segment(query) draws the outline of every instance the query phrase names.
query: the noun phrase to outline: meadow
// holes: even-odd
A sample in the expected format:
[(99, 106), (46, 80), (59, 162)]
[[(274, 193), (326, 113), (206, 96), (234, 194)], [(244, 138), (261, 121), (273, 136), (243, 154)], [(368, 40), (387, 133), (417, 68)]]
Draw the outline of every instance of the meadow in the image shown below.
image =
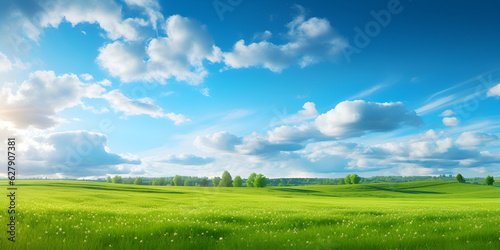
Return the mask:
[[(81, 181), (35, 181), (19, 180), (17, 184), (17, 236), (15, 244), (7, 240), (7, 199), (2, 197), (1, 222), (4, 228), (0, 242), (0, 249), (239, 249), (243, 248), (262, 249), (296, 248), (330, 249), (500, 249), (500, 189), (496, 187), (433, 181), (391, 184), (368, 184), (333, 186), (308, 186), (253, 188), (178, 187), (166, 186), (142, 186)], [(0, 187), (5, 190), (6, 182)]]

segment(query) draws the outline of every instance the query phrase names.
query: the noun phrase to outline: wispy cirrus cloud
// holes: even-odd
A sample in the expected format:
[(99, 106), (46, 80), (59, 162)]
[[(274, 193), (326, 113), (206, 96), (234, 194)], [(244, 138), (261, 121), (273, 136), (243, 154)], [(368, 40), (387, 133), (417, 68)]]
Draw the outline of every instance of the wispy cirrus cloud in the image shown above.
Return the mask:
[(126, 97), (118, 90), (113, 90), (108, 93), (102, 95), (102, 98), (108, 101), (111, 107), (117, 112), (123, 112), (127, 116), (144, 115), (148, 115), (154, 118), (167, 118), (175, 122), (176, 125), (184, 123), (189, 121), (191, 121), (181, 114), (176, 114), (172, 112), (168, 113), (164, 113), (162, 108), (154, 104), (153, 100), (149, 98), (144, 98), (135, 100)]

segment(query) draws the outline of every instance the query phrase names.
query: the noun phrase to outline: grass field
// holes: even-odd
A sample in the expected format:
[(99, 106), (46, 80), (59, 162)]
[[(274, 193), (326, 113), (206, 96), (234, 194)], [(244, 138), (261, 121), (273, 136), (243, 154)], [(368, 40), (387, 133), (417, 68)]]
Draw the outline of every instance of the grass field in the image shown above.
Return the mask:
[(7, 197), (2, 198), (1, 223), (6, 230), (2, 230), (0, 249), (237, 249), (245, 248), (264, 249), (294, 248), (331, 249), (500, 249), (500, 188), (444, 182), (421, 182), (394, 184), (365, 184), (342, 186), (317, 186), (254, 188), (153, 187), (78, 181), (18, 181), (17, 213), (17, 238), (15, 244), (7, 240)]

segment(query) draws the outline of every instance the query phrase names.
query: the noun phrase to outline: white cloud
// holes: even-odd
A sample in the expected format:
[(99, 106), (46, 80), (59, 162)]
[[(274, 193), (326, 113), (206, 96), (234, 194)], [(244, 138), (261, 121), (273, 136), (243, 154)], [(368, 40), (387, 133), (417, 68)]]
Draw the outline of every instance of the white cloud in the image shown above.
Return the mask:
[(475, 147), (484, 145), (487, 142), (493, 141), (498, 139), (498, 137), (492, 134), (482, 133), (483, 132), (470, 131), (466, 131), (468, 132), (463, 132), (458, 138), (456, 141), (457, 144), (468, 147)]
[(495, 96), (500, 96), (500, 84), (497, 84), (497, 85), (488, 90), (487, 95), (488, 97)]
[(161, 93), (161, 96), (169, 96), (179, 94), (175, 91), (167, 91), (169, 92), (165, 92)]
[(92, 106), (88, 106), (83, 104), (81, 104), (81, 108), (84, 110), (90, 110), (92, 112), (96, 114), (101, 114), (109, 112), (109, 110), (105, 107), (101, 107), (100, 109), (96, 109), (96, 108)]
[(103, 68), (109, 71), (111, 75), (118, 77), (123, 81), (127, 82), (141, 80), (151, 81), (154, 80), (163, 81), (174, 77), (178, 81), (184, 81), (196, 85), (202, 82), (208, 73), (204, 66), (204, 61), (216, 62), (220, 61), (221, 56), (221, 52), (219, 48), (215, 46), (212, 38), (204, 26), (191, 19), (177, 15), (167, 18), (165, 26), (166, 37), (153, 38), (149, 42), (146, 48), (137, 43), (126, 43), (118, 41), (107, 45), (101, 48), (98, 61)]
[[(462, 148), (456, 139), (456, 145), (451, 137), (437, 138), (428, 136), (429, 131), (416, 136), (410, 136), (399, 138), (399, 142), (395, 141), (391, 141), (380, 144), (370, 145), (341, 142), (317, 142), (308, 144), (303, 150), (297, 151), (298, 154), (312, 163), (309, 165), (312, 172), (317, 167), (324, 168), (320, 165), (333, 159), (338, 162), (338, 157), (343, 158), (349, 162), (349, 167), (341, 166), (336, 170), (349, 169), (362, 172), (388, 168), (399, 171), (403, 170), (408, 171), (412, 169), (417, 169), (425, 172), (429, 174), (438, 171), (447, 171), (454, 168), (485, 166), (492, 164), (500, 163), (500, 158), (479, 148)], [(484, 146), (484, 144), (473, 144), (479, 146)], [(475, 134), (479, 132), (469, 132)], [(316, 167), (316, 162), (320, 164)]]
[(421, 107), (416, 110), (415, 110), (417, 114), (422, 115), (437, 109), (443, 106), (445, 106), (456, 98), (454, 95), (449, 95), (451, 96), (447, 96), (434, 101)]
[(12, 70), (12, 64), (10, 60), (9, 60), (7, 56), (0, 52), (0, 73), (4, 72), (8, 72), (8, 71)]
[(310, 140), (322, 140), (333, 139), (332, 137), (326, 136), (317, 129), (314, 124), (305, 124), (298, 126), (282, 126), (278, 127), (271, 131), (267, 131), (268, 139), (269, 141), (277, 143), (282, 142), (286, 142), (291, 143), (289, 142), (301, 143)]
[(87, 73), (83, 73), (85, 74), (81, 74), (80, 77), (82, 79), (86, 81), (90, 81), (94, 79), (93, 76)]
[(350, 100), (363, 98), (370, 95), (387, 86), (387, 84), (379, 84), (361, 92), (350, 98), (349, 98)]
[(272, 37), (272, 33), (270, 31), (266, 30), (266, 31), (258, 33), (255, 34), (253, 38), (255, 40), (263, 41), (266, 40), (270, 39)]
[(111, 86), (112, 84), (112, 82), (107, 79), (104, 79), (104, 80), (97, 82), (99, 84), (103, 86)]
[[(142, 163), (138, 158), (132, 155), (123, 155), (114, 153), (107, 147), (108, 139), (105, 134), (86, 131), (72, 131), (53, 133), (46, 133), (40, 130), (21, 130), (0, 126), (0, 134), (3, 134), (15, 137), (17, 142), (22, 142), (22, 146), (16, 148), (16, 155), (22, 160), (23, 170), (23, 176), (27, 178), (44, 176), (61, 178), (68, 177), (81, 177), (94, 176), (101, 177), (107, 174), (121, 174), (130, 172), (135, 167)], [(5, 158), (0, 159), (0, 164), (5, 165)], [(0, 152), (5, 153), (5, 148), (0, 148)]]
[[(87, 131), (69, 131), (67, 132), (53, 133), (33, 138), (34, 142), (24, 153), (25, 159), (33, 164), (27, 164), (25, 171), (31, 175), (46, 175), (61, 174), (65, 176), (77, 177), (84, 176), (102, 176), (106, 174), (128, 172), (122, 164), (136, 165), (142, 163), (139, 159), (113, 153), (111, 153), (107, 147), (107, 143), (108, 139), (106, 135)], [(40, 154), (32, 154), (33, 150), (42, 151)]]
[(242, 138), (238, 137), (227, 132), (223, 131), (223, 132), (214, 133), (213, 135), (197, 136), (195, 140), (194, 145), (206, 151), (211, 152), (235, 152), (235, 146), (242, 142)]
[(418, 126), (423, 125), (422, 119), (413, 112), (408, 111), (402, 102), (390, 103), (385, 103), (367, 102), (360, 100), (354, 101), (345, 101), (340, 103), (333, 109), (317, 117), (315, 121), (315, 126), (325, 135), (337, 138), (344, 138), (360, 136), (368, 132), (381, 132), (394, 130), (404, 125)]
[(444, 111), (439, 115), (442, 116), (446, 117), (456, 115), (456, 113), (454, 111), (450, 110), (446, 110)]
[(0, 119), (6, 121), (10, 122), (18, 128), (24, 128), (33, 127), (41, 129), (46, 129), (56, 125), (61, 121), (55, 117), (55, 114), (67, 108), (80, 104), (82, 98), (98, 98), (105, 89), (95, 84), (83, 84), (76, 75), (68, 74), (58, 76), (52, 71), (37, 71), (30, 74), (29, 80), (23, 82), (14, 95), (11, 88), (2, 88), (0, 95), (0, 105), (2, 108), (0, 111)]
[(335, 33), (333, 28), (327, 19), (313, 17), (306, 20), (304, 16), (300, 15), (287, 25), (288, 30), (287, 35), (288, 43), (278, 45), (264, 40), (260, 42), (246, 45), (244, 40), (240, 40), (233, 46), (233, 51), (223, 53), (224, 63), (231, 68), (246, 68), (256, 66), (261, 66), (275, 72), (279, 72), (284, 69), (294, 64), (298, 64), (302, 67), (322, 61), (332, 59), (339, 54), (346, 45), (346, 41)]
[(175, 122), (176, 125), (186, 122), (190, 121), (181, 114), (169, 113), (164, 113), (162, 108), (154, 104), (150, 98), (144, 98), (136, 100), (125, 97), (119, 90), (113, 90), (103, 95), (102, 98), (108, 101), (111, 107), (117, 112), (123, 112), (127, 116), (144, 115), (148, 115), (154, 118), (167, 118)]
[(461, 122), (455, 117), (444, 117), (442, 121), (445, 126), (456, 126)]
[(74, 26), (81, 23), (99, 24), (97, 25), (106, 32), (108, 38), (113, 39), (137, 40), (141, 38), (139, 29), (147, 25), (147, 21), (141, 18), (130, 18), (124, 19), (122, 16), (122, 6), (111, 0), (87, 0), (67, 1), (53, 0), (45, 1), (29, 0), (20, 5), (13, 2), (8, 2), (0, 11), (0, 20), (3, 24), (1, 31), (5, 34), (11, 34), (9, 40), (11, 45), (18, 49), (23, 49), (18, 46), (24, 46), (29, 47), (29, 43), (26, 39), (37, 41), (42, 33), (44, 28), (53, 27), (57, 28), (63, 21), (69, 22)]
[(155, 161), (159, 162), (175, 164), (182, 165), (205, 165), (214, 161), (215, 161), (215, 159), (211, 157), (202, 157), (196, 156), (192, 154), (170, 154), (166, 156), (158, 159), (155, 159)]
[(31, 65), (28, 63), (23, 63), (19, 58), (15, 57), (14, 58), (14, 62), (11, 61), (6, 55), (1, 52), (0, 53), (0, 73), (3, 73), (8, 72), (15, 69), (26, 69)]
[(307, 102), (303, 105), (303, 109), (298, 111), (298, 113), (285, 118), (275, 124), (290, 124), (302, 122), (306, 120), (312, 119), (317, 117), (318, 113), (313, 102)]
[(139, 7), (144, 9), (144, 11), (149, 17), (150, 24), (151, 24), (156, 31), (157, 28), (157, 23), (162, 21), (165, 19), (164, 18), (160, 11), (160, 7), (159, 3), (155, 0), (125, 0), (126, 4), (129, 6), (134, 6)]
[(241, 155), (249, 155), (263, 157), (273, 157), (276, 153), (298, 150), (303, 148), (303, 146), (299, 144), (295, 143), (282, 142), (278, 143), (270, 142), (267, 138), (259, 136), (256, 132), (250, 135), (243, 138), (241, 144), (235, 146), (235, 152)]
[[(317, 117), (314, 121), (297, 126), (282, 126), (274, 129), (261, 136), (256, 133), (243, 137), (237, 137), (226, 132), (222, 132), (211, 135), (203, 136), (198, 136), (195, 141), (195, 145), (204, 150), (210, 152), (215, 152), (220, 151), (244, 155), (255, 155), (267, 158), (275, 156), (281, 152), (290, 152), (302, 149), (304, 145), (316, 141), (331, 140), (335, 140), (361, 136), (369, 132), (381, 132), (394, 130), (399, 128), (404, 125), (420, 126), (423, 122), (414, 112), (409, 112), (402, 103), (374, 103), (362, 101), (346, 101), (339, 104), (333, 109), (328, 112)], [(298, 114), (317, 115), (316, 110), (311, 103), (307, 103), (304, 107), (304, 112)]]

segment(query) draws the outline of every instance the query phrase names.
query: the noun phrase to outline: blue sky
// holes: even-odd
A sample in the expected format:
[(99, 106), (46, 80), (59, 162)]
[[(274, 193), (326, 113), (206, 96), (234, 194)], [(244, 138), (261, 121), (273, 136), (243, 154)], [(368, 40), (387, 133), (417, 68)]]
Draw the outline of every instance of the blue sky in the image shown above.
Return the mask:
[(261, 172), (269, 177), (338, 177), (354, 172), (365, 177), (377, 175), (432, 175), (461, 173), (466, 176), (500, 175), (499, 136), (500, 74), (499, 17), (500, 4), (495, 1), (444, 3), (432, 1), (363, 1), (359, 2), (331, 1), (167, 1), (143, 0), (67, 1), (63, 0), (45, 1), (8, 1), (0, 12), (3, 36), (0, 40), (0, 131), (3, 137), (16, 136), (25, 176), (95, 178), (118, 174), (125, 176), (171, 176), (176, 174), (212, 177), (227, 169), (234, 175), (246, 176), (252, 172)]

